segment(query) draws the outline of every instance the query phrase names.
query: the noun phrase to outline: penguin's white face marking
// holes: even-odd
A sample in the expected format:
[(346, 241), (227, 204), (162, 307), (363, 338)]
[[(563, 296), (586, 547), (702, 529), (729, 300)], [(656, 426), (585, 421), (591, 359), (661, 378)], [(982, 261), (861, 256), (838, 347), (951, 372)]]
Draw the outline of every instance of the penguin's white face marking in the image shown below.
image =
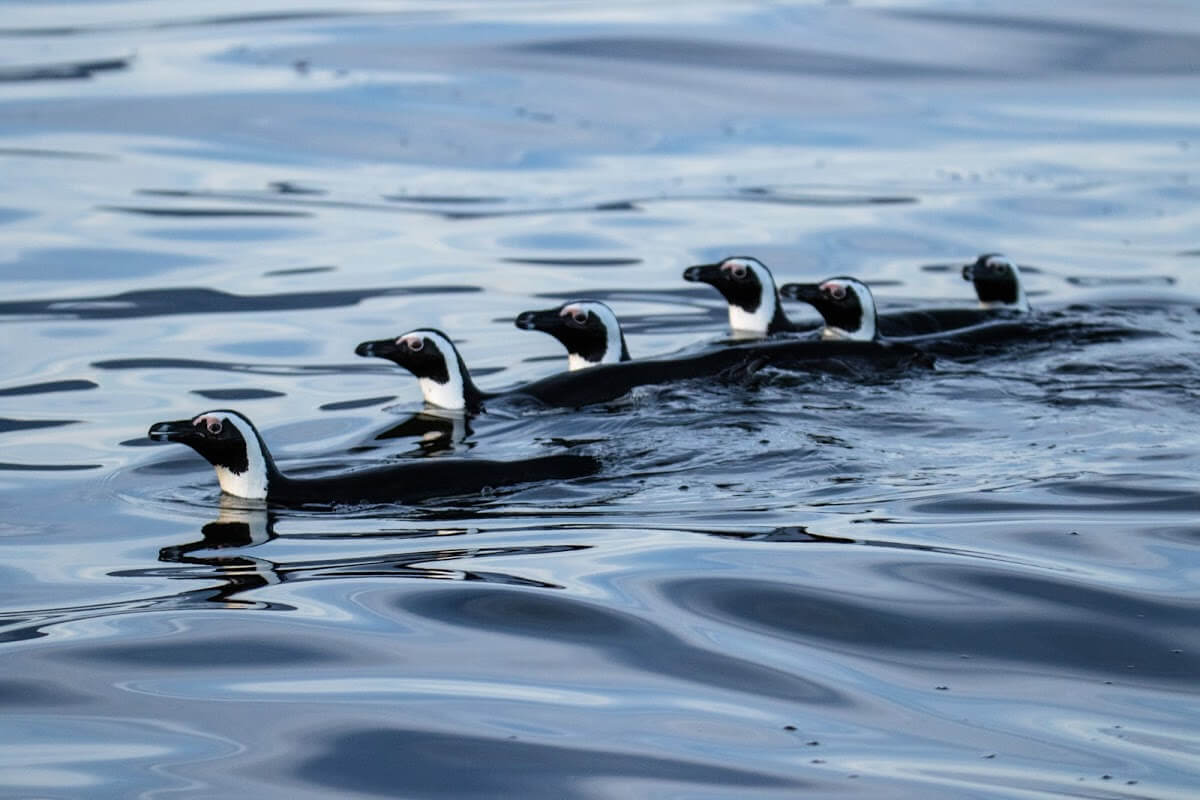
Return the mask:
[[(826, 302), (821, 310), (827, 321), (821, 332), (821, 338), (829, 340), (872, 341), (876, 335), (876, 307), (870, 290), (863, 283), (851, 278), (834, 278), (821, 283), (818, 288)], [(836, 323), (828, 322), (831, 317)]]
[(252, 425), (239, 415), (225, 412), (205, 412), (192, 420), (193, 426), (201, 426), (211, 435), (220, 437), (230, 425), (239, 433), (244, 444), (246, 469), (237, 471), (229, 465), (213, 464), (222, 492), (238, 497), (256, 500), (265, 500), (267, 496), (268, 475), (266, 462), (261, 443)]
[(563, 306), (560, 310), (559, 315), (567, 326), (583, 328), (596, 322), (603, 326), (605, 334), (605, 348), (598, 359), (592, 360), (584, 354), (568, 350), (568, 367), (570, 372), (599, 364), (620, 363), (622, 353), (620, 324), (615, 315), (606, 304), (594, 301), (577, 301)]
[(766, 336), (770, 324), (776, 313), (776, 287), (770, 271), (758, 260), (751, 258), (730, 258), (720, 263), (720, 272), (732, 283), (757, 283), (757, 303), (752, 311), (730, 300), (728, 307), (730, 328), (736, 333), (749, 334), (755, 336)]
[(465, 392), (465, 383), (461, 368), (457, 349), (448, 339), (438, 333), (428, 330), (412, 331), (395, 340), (398, 347), (406, 348), (409, 352), (416, 353), (423, 352), (431, 343), (439, 352), (444, 365), (444, 374), (446, 378), (445, 382), (429, 377), (418, 377), (418, 381), (425, 403), (445, 409), (459, 411), (464, 410), (466, 405)]

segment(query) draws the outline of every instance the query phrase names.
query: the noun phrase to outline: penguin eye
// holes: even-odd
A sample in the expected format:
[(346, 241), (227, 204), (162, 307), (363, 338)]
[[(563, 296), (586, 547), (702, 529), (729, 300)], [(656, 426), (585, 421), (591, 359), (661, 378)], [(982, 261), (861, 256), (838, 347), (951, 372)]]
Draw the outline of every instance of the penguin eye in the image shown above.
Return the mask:
[(734, 262), (725, 265), (721, 268), (736, 279), (744, 279), (748, 273), (748, 268), (743, 264)]
[(826, 287), (826, 293), (835, 300), (843, 300), (846, 296), (846, 288), (840, 284), (832, 284)]
[(588, 313), (584, 311), (576, 311), (571, 314), (572, 320), (576, 323), (581, 325), (585, 324), (588, 318)]
[(210, 434), (215, 435), (219, 435), (223, 429), (222, 421), (215, 419), (207, 421), (207, 429)]
[(419, 337), (413, 337), (404, 340), (404, 342), (410, 351), (414, 352), (418, 352), (422, 350), (424, 346), (424, 339)]

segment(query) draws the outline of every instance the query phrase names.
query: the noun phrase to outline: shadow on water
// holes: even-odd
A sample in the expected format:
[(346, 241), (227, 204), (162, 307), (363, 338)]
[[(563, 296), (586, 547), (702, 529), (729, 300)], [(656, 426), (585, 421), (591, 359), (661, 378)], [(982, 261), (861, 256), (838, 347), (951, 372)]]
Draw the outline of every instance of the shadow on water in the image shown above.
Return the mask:
[[(820, 588), (716, 579), (683, 581), (663, 588), (664, 593), (683, 608), (721, 622), (868, 658), (905, 661), (914, 666), (962, 656), (1048, 671), (1065, 670), (1131, 681), (1169, 684), (1190, 682), (1200, 667), (1196, 633), (1190, 623), (1200, 606), (1183, 600), (1165, 601), (1131, 591), (1092, 587), (1058, 576), (1054, 580), (992, 569), (894, 561), (876, 567), (909, 589), (921, 588), (920, 596), (862, 599)], [(1144, 619), (1155, 619), (1153, 631), (1138, 622)]]
[(75, 391), (84, 391), (99, 388), (99, 384), (90, 380), (74, 379), (70, 380), (50, 381), (12, 387), (0, 388), (0, 397), (9, 397), (13, 396)]
[(10, 66), (0, 67), (0, 82), (20, 82), (56, 80), (89, 79), (96, 73), (124, 70), (130, 67), (132, 59), (126, 58), (105, 59), (24, 66)]
[(803, 791), (817, 788), (823, 782), (710, 764), (704, 760), (684, 760), (680, 758), (518, 741), (516, 735), (505, 739), (397, 727), (356, 728), (318, 735), (307, 744), (315, 752), (296, 765), (296, 773), (310, 783), (338, 792), (360, 792), (392, 797), (399, 785), (411, 796), (428, 797), (478, 798), (547, 796), (567, 800), (597, 797), (597, 790), (612, 781), (614, 796), (641, 796), (631, 788), (644, 782), (666, 793), (676, 786), (679, 792), (702, 791), (707, 795), (715, 791), (736, 792), (772, 790)]
[(106, 32), (144, 31), (237, 26), (312, 20), (351, 19), (362, 16), (368, 12), (346, 10), (342, 11), (289, 11), (198, 16), (181, 19), (157, 19), (93, 24), (74, 26), (26, 27), (0, 27), (0, 37), (49, 37), (82, 36)]
[(409, 592), (397, 601), (398, 610), (453, 627), (465, 627), (545, 642), (565, 643), (599, 652), (605, 662), (619, 663), (640, 671), (666, 675), (682, 680), (793, 701), (838, 705), (850, 702), (848, 698), (822, 684), (779, 669), (768, 667), (750, 660), (686, 642), (663, 627), (640, 617), (563, 595), (547, 596), (538, 593), (498, 590), (480, 587), (448, 592), (425, 593)]
[[(0, 613), (0, 642), (14, 642), (46, 636), (50, 627), (83, 620), (168, 610), (179, 611), (212, 608), (284, 612), (296, 610), (291, 604), (242, 597), (256, 590), (287, 583), (370, 578), (398, 578), (489, 583), (545, 589), (561, 589), (560, 585), (488, 569), (471, 569), (437, 566), (441, 563), (508, 556), (543, 556), (587, 550), (590, 546), (576, 544), (515, 547), (460, 547), (400, 553), (374, 553), (365, 557), (321, 559), (285, 562), (254, 555), (254, 549), (281, 538), (274, 530), (279, 518), (275, 513), (241, 507), (223, 497), (219, 518), (202, 526), (200, 539), (160, 549), (159, 560), (172, 566), (116, 570), (108, 574), (115, 578), (161, 579), (204, 583), (203, 587), (121, 602)], [(308, 540), (356, 541), (366, 537), (395, 539), (398, 534), (386, 530), (339, 530), (321, 533), (309, 531), (302, 537)], [(444, 530), (436, 531), (438, 537), (446, 535)]]
[(97, 319), (122, 319), (168, 315), (238, 313), (317, 309), (356, 305), (367, 299), (382, 297), (439, 294), (481, 291), (476, 286), (422, 286), (271, 294), (257, 295), (239, 295), (213, 289), (195, 288), (140, 290), (105, 296), (0, 302), (0, 317), (57, 317), (86, 320)]
[[(649, 207), (682, 202), (727, 202), (809, 207), (851, 207), (918, 203), (917, 197), (905, 195), (875, 195), (833, 190), (796, 191), (792, 189), (766, 186), (747, 187), (718, 193), (703, 194), (683, 192), (605, 200), (581, 204), (570, 200), (542, 200), (495, 197), (400, 195), (384, 195), (381, 202), (357, 199), (336, 199), (314, 191), (288, 191), (275, 184), (271, 190), (216, 191), (163, 189), (143, 189), (138, 194), (167, 199), (235, 202), (286, 205), (301, 209), (340, 209), (428, 215), (450, 220), (475, 220), (496, 218), (613, 212), (643, 212)], [(108, 211), (153, 216), (239, 216), (234, 208), (208, 208), (194, 209), (165, 206), (144, 206), (113, 205), (102, 207)], [(247, 210), (245, 216), (291, 216), (308, 215), (306, 211), (274, 212), (263, 210)], [(587, 262), (588, 266), (619, 266), (628, 263), (622, 259), (614, 262)]]

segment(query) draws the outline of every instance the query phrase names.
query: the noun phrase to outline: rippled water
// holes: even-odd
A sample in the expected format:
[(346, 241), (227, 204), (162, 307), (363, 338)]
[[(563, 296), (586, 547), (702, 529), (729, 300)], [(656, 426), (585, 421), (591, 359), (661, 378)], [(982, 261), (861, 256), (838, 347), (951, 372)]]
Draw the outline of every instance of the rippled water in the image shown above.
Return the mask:
[[(80, 2), (8, 2), (0, 19), (0, 319), (5, 367), (0, 385), (0, 706), (0, 785), (9, 797), (334, 797), (1194, 797), (1200, 782), (1200, 496), (1197, 492), (1200, 329), (1199, 14), (1190, 3), (540, 3)], [(584, 295), (608, 300), (622, 318), (634, 357), (667, 353), (725, 337), (725, 312), (715, 292), (679, 280), (684, 266), (733, 254), (755, 254), (787, 281), (850, 273), (872, 282), (884, 307), (970, 304), (953, 265), (998, 250), (1025, 264), (1032, 302), (1057, 322), (1029, 341), (946, 354), (932, 367), (878, 375), (867, 365), (641, 389), (622, 401), (572, 412), (500, 407), (470, 422), (449, 448), (466, 457), (513, 458), (572, 448), (604, 458), (599, 477), (416, 505), (289, 513), (220, 498), (211, 469), (183, 446), (143, 447), (149, 423), (232, 405), (255, 419), (286, 469), (438, 456), (443, 449), (398, 426), (421, 405), (415, 380), (385, 362), (354, 358), (354, 344), (431, 324), (451, 332), (483, 388), (509, 386), (563, 369), (565, 357), (551, 338), (512, 327), (517, 312)]]

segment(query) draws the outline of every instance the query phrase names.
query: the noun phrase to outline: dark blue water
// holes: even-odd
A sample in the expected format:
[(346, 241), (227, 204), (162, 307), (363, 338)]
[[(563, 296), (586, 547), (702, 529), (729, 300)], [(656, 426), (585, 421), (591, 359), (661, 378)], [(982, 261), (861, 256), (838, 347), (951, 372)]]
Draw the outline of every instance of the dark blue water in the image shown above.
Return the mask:
[[(1193, 798), (1200, 789), (1200, 363), (1199, 13), (1192, 4), (437, 3), (139, 2), (7, 2), (0, 17), (0, 690), (0, 794), (15, 797), (536, 797)], [(765, 370), (736, 379), (643, 389), (617, 402), (572, 412), (500, 407), (439, 441), (396, 427), (421, 406), (416, 381), (387, 362), (355, 358), (354, 344), (432, 325), (451, 332), (484, 389), (515, 385), (565, 368), (555, 341), (511, 326), (516, 313), (582, 295), (607, 299), (621, 317), (635, 358), (694, 347), (725, 336), (725, 311), (715, 291), (680, 281), (684, 266), (734, 254), (757, 255), (784, 281), (850, 274), (871, 281), (884, 308), (970, 303), (954, 265), (999, 250), (1025, 265), (1032, 303), (1057, 319), (1044, 335), (898, 372)], [(287, 512), (220, 497), (211, 468), (183, 446), (149, 447), (148, 425), (229, 406), (254, 418), (286, 470), (440, 456), (518, 458), (573, 448), (604, 459), (597, 478), (407, 505)]]

